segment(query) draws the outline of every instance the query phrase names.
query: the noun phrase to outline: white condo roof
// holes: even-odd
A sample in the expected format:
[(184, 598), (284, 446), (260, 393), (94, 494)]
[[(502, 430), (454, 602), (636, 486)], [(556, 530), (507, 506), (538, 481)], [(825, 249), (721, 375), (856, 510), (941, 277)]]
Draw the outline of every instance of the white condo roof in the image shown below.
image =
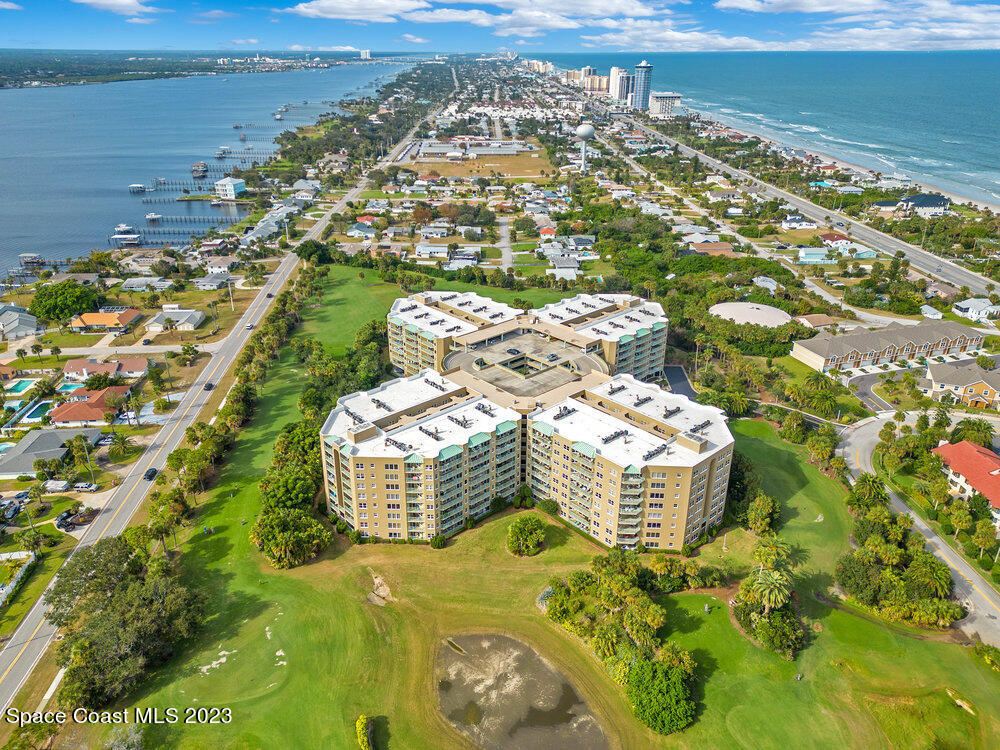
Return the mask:
[[(707, 449), (699, 453), (668, 437), (661, 437), (622, 418), (605, 412), (583, 401), (571, 398), (532, 413), (528, 418), (549, 424), (555, 433), (575, 442), (584, 442), (593, 447), (596, 453), (621, 466), (633, 465), (639, 469), (648, 464), (659, 465), (690, 466), (699, 463), (716, 451), (734, 443), (723, 412), (715, 407), (699, 404), (682, 395), (671, 393), (623, 374), (588, 390), (606, 402), (611, 401), (665, 423), (680, 433), (688, 433), (708, 441)], [(624, 429), (629, 433), (604, 443), (602, 439)], [(570, 410), (565, 416), (555, 419), (561, 410)], [(655, 454), (647, 459), (643, 457), (655, 450)]]
[[(649, 328), (656, 322), (667, 322), (662, 306), (658, 303), (642, 300), (634, 295), (624, 294), (579, 294), (573, 297), (549, 304), (535, 311), (539, 318), (553, 323), (571, 326), (577, 331), (584, 335), (609, 341), (617, 341), (625, 335), (635, 335), (639, 329)], [(605, 314), (581, 324), (571, 322), (581, 316), (590, 315), (603, 310)], [(635, 306), (625, 307), (630, 304)]]
[(430, 333), (434, 338), (445, 338), (451, 336), (458, 336), (478, 330), (479, 326), (448, 314), (437, 308), (426, 305), (411, 298), (401, 298), (395, 300), (390, 310), (389, 317), (394, 317), (400, 319), (404, 325), (412, 325), (423, 331)]
[(468, 314), (486, 320), (489, 325), (511, 319), (522, 313), (522, 310), (473, 292), (430, 291), (422, 294), (423, 298), (429, 302), (445, 305), (459, 309)]

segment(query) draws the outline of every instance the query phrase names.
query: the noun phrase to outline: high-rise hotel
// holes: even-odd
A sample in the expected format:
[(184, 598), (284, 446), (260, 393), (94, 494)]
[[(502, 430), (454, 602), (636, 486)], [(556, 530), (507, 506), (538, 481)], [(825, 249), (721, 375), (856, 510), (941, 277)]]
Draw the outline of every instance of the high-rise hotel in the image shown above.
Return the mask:
[(402, 376), (370, 391), (341, 397), (320, 431), (329, 512), (363, 534), (390, 539), (426, 539), (459, 531), (466, 520), (487, 514), (493, 497), (508, 498), (526, 483), (536, 498), (556, 501), (561, 517), (608, 546), (678, 549), (722, 520), (733, 445), (723, 412), (643, 381), (662, 375), (667, 323), (660, 305), (629, 295), (581, 295), (526, 313), (473, 293), (429, 292), (398, 300), (389, 314), (390, 358)]

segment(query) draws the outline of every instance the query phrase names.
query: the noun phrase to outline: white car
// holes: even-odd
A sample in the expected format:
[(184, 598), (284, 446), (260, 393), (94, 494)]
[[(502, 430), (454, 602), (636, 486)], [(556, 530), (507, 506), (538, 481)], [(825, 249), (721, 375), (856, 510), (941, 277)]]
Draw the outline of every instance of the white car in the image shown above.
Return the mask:
[(98, 484), (90, 483), (77, 483), (73, 485), (73, 491), (90, 492), (96, 492), (99, 488)]

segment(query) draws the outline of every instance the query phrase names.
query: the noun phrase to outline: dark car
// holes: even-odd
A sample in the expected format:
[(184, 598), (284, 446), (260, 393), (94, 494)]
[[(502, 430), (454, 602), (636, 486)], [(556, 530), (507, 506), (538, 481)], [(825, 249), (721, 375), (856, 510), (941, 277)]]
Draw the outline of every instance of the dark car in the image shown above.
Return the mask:
[(267, 293), (265, 297), (269, 299), (274, 297), (274, 294), (272, 293)]
[(159, 471), (155, 468), (150, 468), (143, 475), (144, 479), (148, 481), (152, 481), (157, 475)]
[(559, 354), (551, 353), (546, 357), (547, 361), (551, 362), (556, 360), (559, 358)]
[(214, 389), (214, 384), (211, 382), (206, 382), (203, 388), (206, 391), (210, 391)]
[(75, 525), (71, 520), (76, 514), (72, 511), (67, 509), (58, 515), (55, 520), (56, 528), (65, 531), (71, 531), (75, 529)]
[(30, 493), (27, 491), (19, 492), (14, 496), (15, 500), (28, 500), (30, 497)]
[(147, 338), (141, 341), (142, 346), (143, 345), (150, 345), (152, 342), (152, 340)]
[(510, 355), (517, 355), (521, 353), (518, 349), (514, 348), (508, 348), (507, 350), (506, 348), (506, 353)]

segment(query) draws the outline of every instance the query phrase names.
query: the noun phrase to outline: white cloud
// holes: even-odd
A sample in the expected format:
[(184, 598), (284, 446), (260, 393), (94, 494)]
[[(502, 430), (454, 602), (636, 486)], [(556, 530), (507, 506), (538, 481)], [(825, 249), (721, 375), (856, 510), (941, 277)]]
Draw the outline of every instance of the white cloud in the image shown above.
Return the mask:
[(431, 10), (421, 10), (401, 15), (406, 20), (419, 23), (467, 23), (481, 27), (492, 27), (496, 36), (534, 37), (543, 35), (547, 31), (557, 29), (576, 29), (581, 27), (581, 22), (565, 15), (544, 10), (515, 10), (507, 14), (491, 14), (481, 10), (466, 10), (451, 8), (438, 8)]
[(652, 16), (664, 12), (662, 6), (669, 3), (684, 2), (686, 0), (660, 0), (653, 5), (642, 0), (579, 0), (569, 3), (564, 0), (447, 0), (451, 3), (470, 3), (478, 5), (489, 5), (509, 10), (521, 10), (542, 11), (575, 17), (619, 16), (642, 17)]
[(260, 44), (260, 40), (257, 38), (247, 38), (243, 39), (232, 39), (224, 43), (230, 45), (256, 45)]
[(23, 7), (14, 2), (10, 2), (7, 0), (0, 0), (0, 9), (7, 10), (18, 10), (23, 9)]
[(239, 14), (219, 9), (217, 9), (198, 13), (197, 15), (201, 18), (212, 20), (218, 20), (238, 17)]
[(134, 17), (130, 18), (127, 18), (125, 22), (132, 24), (138, 24), (145, 25), (157, 23), (157, 19), (140, 17)]
[(282, 10), (309, 18), (332, 19), (389, 23), (396, 22), (398, 14), (432, 7), (426, 0), (310, 0)]
[(122, 15), (127, 15), (131, 16), (146, 13), (162, 12), (160, 9), (147, 5), (148, 0), (71, 0), (72, 2), (89, 6), (101, 10), (105, 10)]
[(782, 46), (742, 36), (729, 37), (719, 32), (698, 30), (684, 31), (674, 28), (673, 21), (625, 18), (621, 19), (607, 19), (612, 25), (603, 22), (597, 25), (608, 25), (612, 31), (596, 35), (582, 35), (588, 46), (595, 47), (607, 46), (624, 50), (645, 51), (739, 51), (777, 49)]
[(408, 33), (401, 34), (401, 40), (404, 41), (415, 44), (426, 44), (430, 43), (430, 40), (419, 36)]
[(840, 0), (833, 6), (829, 0), (716, 0), (714, 7), (725, 10), (741, 10), (750, 12), (773, 13), (851, 13), (894, 7), (884, 0)]
[(287, 46), (288, 51), (309, 51), (338, 52), (356, 52), (360, 50), (356, 47), (349, 45), (321, 46), (308, 46), (297, 44)]

